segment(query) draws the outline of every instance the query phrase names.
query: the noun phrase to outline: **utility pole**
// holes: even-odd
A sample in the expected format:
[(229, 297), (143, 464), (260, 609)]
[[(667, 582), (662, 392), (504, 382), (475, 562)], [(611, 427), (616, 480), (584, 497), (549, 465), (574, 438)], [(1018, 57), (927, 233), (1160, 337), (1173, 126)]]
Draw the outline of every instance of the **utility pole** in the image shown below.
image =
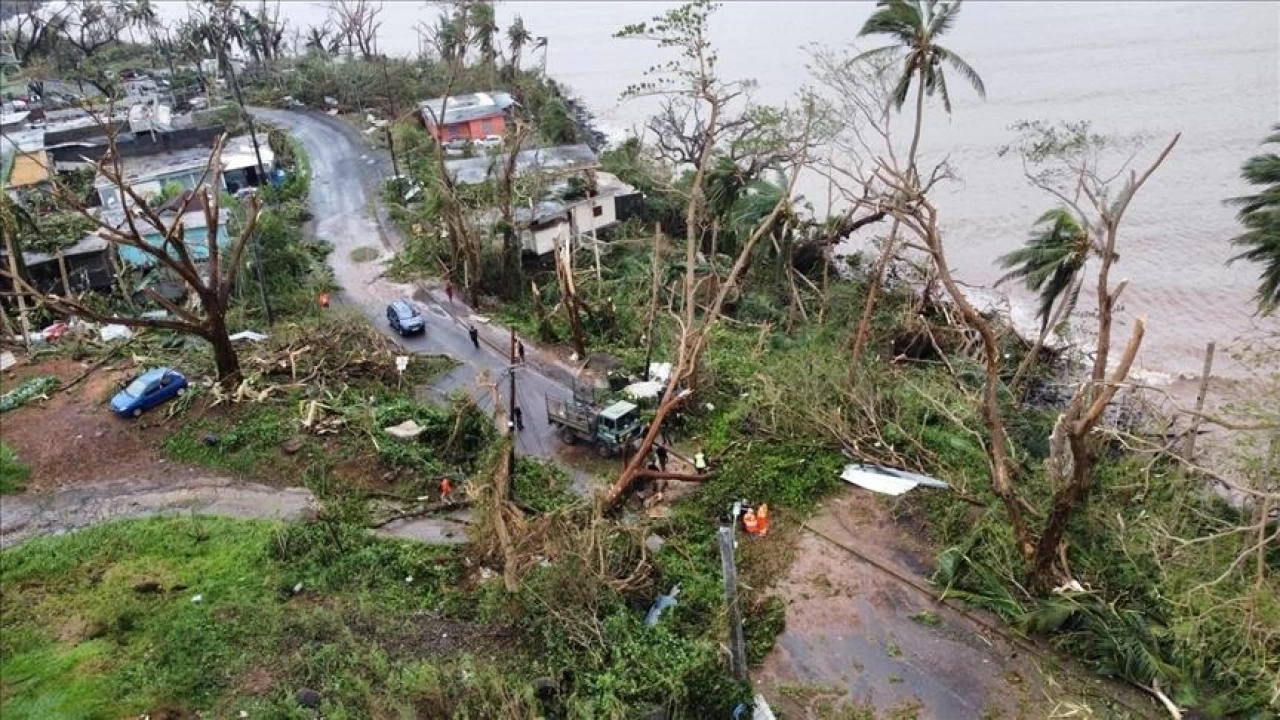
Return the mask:
[[(517, 440), (517, 428), (515, 417), (517, 405), (516, 372), (516, 336), (513, 328), (510, 332), (509, 357), (509, 413), (510, 421), (508, 427), (508, 432), (511, 437), (509, 448), (509, 467), (511, 476), (516, 472), (516, 459), (515, 448)], [(508, 500), (512, 499), (514, 492), (514, 478), (508, 482), (507, 489)]]
[[(236, 100), (242, 117), (246, 122), (249, 129), (256, 160), (256, 171), (260, 184), (265, 182), (260, 149), (252, 116), (246, 112), (239, 84), (232, 63), (225, 53), (225, 49), (220, 48), (219, 51), (227, 68)], [(253, 249), (257, 280), (266, 320), (268, 326), (273, 325), (273, 314), (266, 288), (258, 234), (255, 229), (253, 236)]]
[(391, 106), (391, 118), (389, 119), (385, 128), (388, 146), (393, 166), (393, 172), (398, 184), (398, 180), (400, 175), (399, 166), (394, 142), (392, 129), (398, 115), (398, 110), (391, 87), (386, 56), (384, 55), (382, 59), (382, 67), (388, 100)]
[(737, 580), (735, 554), (735, 537), (736, 517), (727, 525), (721, 525), (718, 532), (719, 547), (721, 556), (725, 598), (729, 611), (729, 642), (732, 673), (739, 682), (747, 681), (747, 668), (745, 646), (741, 614), (737, 593)]

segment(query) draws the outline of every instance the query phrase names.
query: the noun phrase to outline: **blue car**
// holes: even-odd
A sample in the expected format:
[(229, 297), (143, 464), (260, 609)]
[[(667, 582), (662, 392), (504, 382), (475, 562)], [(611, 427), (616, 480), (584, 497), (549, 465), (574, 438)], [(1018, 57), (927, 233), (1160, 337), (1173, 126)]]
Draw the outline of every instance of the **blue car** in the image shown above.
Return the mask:
[(188, 386), (188, 381), (181, 373), (170, 368), (161, 367), (149, 370), (136, 378), (112, 398), (110, 405), (112, 411), (123, 417), (138, 417), (145, 411), (183, 394)]

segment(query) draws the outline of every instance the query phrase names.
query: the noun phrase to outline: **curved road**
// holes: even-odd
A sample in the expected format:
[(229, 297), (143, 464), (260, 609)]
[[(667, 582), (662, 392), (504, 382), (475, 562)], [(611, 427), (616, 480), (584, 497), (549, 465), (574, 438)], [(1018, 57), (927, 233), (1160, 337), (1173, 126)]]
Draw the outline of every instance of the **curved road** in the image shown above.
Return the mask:
[[(478, 383), (481, 372), (499, 383), (504, 407), (508, 402), (508, 332), (486, 322), (463, 305), (381, 278), (382, 262), (355, 262), (350, 255), (357, 248), (374, 247), (388, 259), (395, 245), (389, 224), (378, 221), (376, 199), (390, 168), (385, 156), (371, 149), (352, 126), (323, 114), (254, 109), (255, 114), (289, 131), (302, 143), (309, 156), (313, 174), (310, 197), (316, 235), (332, 243), (334, 250), (330, 261), (342, 290), (338, 301), (360, 307), (376, 325), (412, 353), (450, 356), (460, 364), (433, 383), (432, 391), (444, 395), (460, 389), (469, 391), (483, 409), (492, 410), (492, 394)], [(114, 480), (47, 493), (33, 493), (7, 498), (0, 504), (0, 547), (8, 547), (34, 536), (66, 532), (109, 520), (153, 515), (195, 512), (251, 518), (297, 519), (309, 516), (316, 508), (316, 498), (306, 488), (280, 488), (210, 475), (154, 481)], [(517, 367), (517, 403), (524, 411), (525, 430), (518, 434), (518, 453), (554, 460), (559, 443), (545, 419), (544, 393), (569, 395), (569, 372), (552, 364), (539, 363), (536, 349), (526, 341), (532, 365)], [(440, 543), (461, 541), (458, 523), (465, 520), (466, 513), (401, 520), (378, 529), (377, 534)], [(386, 326), (385, 308), (388, 301), (414, 297), (428, 322), (425, 335), (400, 339)], [(469, 342), (467, 324), (477, 325), (483, 340), (478, 350)], [(589, 491), (585, 475), (571, 470), (579, 493)]]
[[(302, 144), (309, 157), (312, 174), (310, 205), (315, 220), (315, 235), (333, 244), (330, 262), (342, 289), (337, 301), (357, 306), (385, 333), (413, 353), (451, 356), (460, 365), (433, 383), (432, 389), (444, 395), (462, 388), (471, 393), (481, 407), (492, 411), (492, 395), (478, 384), (480, 373), (487, 373), (490, 382), (499, 381), (502, 403), (509, 403), (507, 378), (509, 338), (508, 331), (490, 324), (459, 301), (450, 303), (441, 296), (381, 278), (384, 263), (352, 261), (352, 252), (360, 248), (376, 248), (388, 259), (399, 244), (391, 223), (378, 217), (377, 202), (383, 181), (392, 174), (383, 152), (371, 149), (358, 131), (342, 120), (321, 113), (255, 109), (253, 114), (286, 130)], [(517, 453), (553, 460), (560, 443), (546, 421), (544, 393), (566, 396), (571, 395), (568, 372), (549, 363), (538, 362), (533, 344), (524, 340), (532, 365), (517, 367), (517, 404), (523, 411), (525, 430), (518, 434)], [(386, 304), (397, 299), (414, 299), (427, 322), (427, 331), (421, 336), (401, 338), (389, 329), (385, 317)], [(466, 332), (469, 323), (481, 331), (481, 348), (473, 347)]]

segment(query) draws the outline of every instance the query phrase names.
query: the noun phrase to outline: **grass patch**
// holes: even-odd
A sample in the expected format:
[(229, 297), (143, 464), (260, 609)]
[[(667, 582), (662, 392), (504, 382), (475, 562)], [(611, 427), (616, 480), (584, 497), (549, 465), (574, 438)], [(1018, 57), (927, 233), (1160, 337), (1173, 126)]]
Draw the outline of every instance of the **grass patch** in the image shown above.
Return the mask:
[(0, 495), (21, 493), (26, 487), (26, 482), (30, 475), (30, 468), (20, 462), (16, 451), (10, 446), (0, 441)]
[[(288, 525), (207, 517), (154, 519), (114, 523), (60, 537), (39, 539), (0, 554), (0, 582), (7, 590), (0, 616), (0, 708), (5, 718), (90, 718), (135, 716), (164, 710), (232, 718), (241, 709), (256, 717), (296, 717), (299, 709), (292, 695), (302, 686), (320, 692), (326, 717), (403, 716), (426, 697), (446, 702), (435, 707), (461, 707), (501, 714), (490, 698), (528, 695), (488, 661), (466, 655), (486, 649), (484, 640), (468, 645), (466, 633), (484, 634), (481, 627), (448, 611), (466, 605), (451, 599), (464, 567), (452, 550), (372, 538), (357, 529), (316, 523)], [(470, 684), (456, 679), (464, 669), (475, 678)], [(442, 635), (460, 636), (451, 644)]]

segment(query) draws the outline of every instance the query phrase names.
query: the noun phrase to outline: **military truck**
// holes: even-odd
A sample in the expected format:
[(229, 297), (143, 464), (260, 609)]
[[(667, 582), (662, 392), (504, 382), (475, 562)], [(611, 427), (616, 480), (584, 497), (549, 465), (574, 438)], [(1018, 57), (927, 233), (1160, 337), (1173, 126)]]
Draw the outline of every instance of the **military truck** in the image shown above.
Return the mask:
[(601, 457), (615, 456), (635, 441), (641, 433), (642, 425), (638, 408), (635, 404), (623, 401), (615, 402), (605, 407), (578, 399), (563, 399), (545, 395), (548, 424), (557, 428), (561, 441), (570, 446), (580, 441), (593, 444)]

